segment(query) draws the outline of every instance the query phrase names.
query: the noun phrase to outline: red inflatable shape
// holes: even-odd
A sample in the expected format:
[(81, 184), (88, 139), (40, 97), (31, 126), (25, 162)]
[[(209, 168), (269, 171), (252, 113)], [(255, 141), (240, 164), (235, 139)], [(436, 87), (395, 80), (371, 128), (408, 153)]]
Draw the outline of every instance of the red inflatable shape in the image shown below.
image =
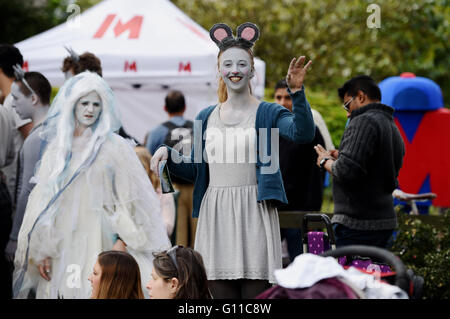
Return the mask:
[(437, 110), (426, 112), (419, 125), (411, 143), (407, 139), (404, 131), (399, 121), (395, 119), (396, 124), (400, 131), (405, 144), (406, 151), (402, 167), (399, 174), (399, 185), (403, 191), (411, 193), (418, 193), (423, 183), (429, 174), (430, 178), (431, 191), (437, 194), (437, 198), (433, 201), (433, 205), (443, 207), (450, 207), (450, 110), (442, 108)]

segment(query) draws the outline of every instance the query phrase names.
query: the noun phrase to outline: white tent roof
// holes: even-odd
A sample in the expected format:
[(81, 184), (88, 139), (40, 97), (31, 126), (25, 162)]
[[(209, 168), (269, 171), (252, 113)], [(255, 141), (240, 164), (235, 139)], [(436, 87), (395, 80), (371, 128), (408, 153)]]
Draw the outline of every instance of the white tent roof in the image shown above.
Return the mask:
[[(152, 100), (162, 109), (164, 93), (155, 100), (156, 87), (160, 90), (162, 85), (175, 86), (185, 92), (189, 111), (188, 90), (195, 90), (200, 84), (207, 85), (210, 90), (215, 90), (217, 79), (216, 61), (218, 49), (209, 37), (209, 32), (196, 23), (168, 0), (105, 0), (84, 12), (76, 18), (16, 44), (24, 56), (26, 70), (42, 72), (54, 86), (60, 86), (65, 79), (61, 69), (63, 59), (69, 55), (63, 46), (70, 46), (79, 54), (89, 50), (101, 59), (104, 78), (119, 95), (117, 99), (125, 102), (127, 94), (129, 99), (133, 99), (133, 95), (137, 90), (131, 88), (132, 84), (140, 84), (141, 101), (147, 88), (152, 88), (152, 94), (147, 101)], [(142, 141), (146, 131), (167, 118), (163, 111), (152, 114), (141, 105), (141, 119), (135, 119), (142, 122), (138, 129), (130, 128), (130, 123), (123, 119), (124, 127)], [(265, 62), (255, 58), (256, 76), (252, 83), (257, 97), (263, 97), (264, 93)], [(208, 98), (203, 100), (204, 105), (195, 107), (185, 115), (194, 116), (198, 110), (214, 102), (216, 97), (208, 93)], [(200, 88), (202, 92), (206, 88)], [(200, 103), (200, 99), (195, 99)]]

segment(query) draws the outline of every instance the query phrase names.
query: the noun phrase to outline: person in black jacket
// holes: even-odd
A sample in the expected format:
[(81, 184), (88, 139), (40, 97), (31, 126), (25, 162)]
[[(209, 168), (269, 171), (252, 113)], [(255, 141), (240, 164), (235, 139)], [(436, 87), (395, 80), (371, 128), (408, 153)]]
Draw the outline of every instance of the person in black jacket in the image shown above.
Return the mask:
[(392, 191), (398, 186), (397, 176), (402, 165), (405, 148), (401, 135), (393, 119), (394, 108), (380, 103), (381, 99), (381, 91), (375, 82), (369, 76), (358, 76), (346, 82), (343, 87), (337, 90), (344, 103), (343, 107), (347, 112), (349, 119), (349, 123), (344, 132), (338, 152), (330, 152), (325, 150), (319, 144), (315, 148), (318, 154), (317, 165), (325, 169), (333, 175), (333, 182), (334, 215), (332, 219), (334, 227), (337, 246), (354, 245), (371, 245), (386, 248), (397, 225), (397, 220), (393, 205)]
[[(325, 145), (324, 139), (316, 125), (314, 141), (306, 144), (297, 144), (286, 139), (280, 136), (279, 141), (279, 152), (280, 168), (288, 201), (288, 205), (279, 208), (279, 210), (292, 211), (320, 211), (323, 197), (324, 171), (316, 166), (317, 155), (313, 147), (318, 144)], [(286, 239), (288, 248), (289, 258), (291, 261), (297, 256), (302, 253), (302, 247), (301, 232), (299, 228), (281, 228), (281, 238)], [(287, 91), (287, 87), (286, 80), (282, 79), (275, 85), (274, 101), (292, 111), (292, 101)]]

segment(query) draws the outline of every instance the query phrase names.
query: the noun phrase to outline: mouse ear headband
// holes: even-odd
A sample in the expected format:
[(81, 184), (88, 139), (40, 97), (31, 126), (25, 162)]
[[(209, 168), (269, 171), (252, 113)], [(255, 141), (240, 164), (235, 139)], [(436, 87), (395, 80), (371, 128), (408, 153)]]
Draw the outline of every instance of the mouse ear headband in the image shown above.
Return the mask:
[(233, 37), (232, 31), (230, 27), (223, 23), (219, 23), (214, 25), (210, 30), (210, 38), (214, 41), (221, 51), (223, 51), (231, 47), (239, 47), (245, 49), (251, 49), (259, 37), (259, 29), (254, 23), (247, 22), (240, 25), (237, 29), (237, 38)]
[(25, 74), (20, 64), (17, 64), (12, 66), (16, 80), (22, 82), (32, 94), (36, 95), (35, 91), (34, 91), (26, 80), (25, 78)]

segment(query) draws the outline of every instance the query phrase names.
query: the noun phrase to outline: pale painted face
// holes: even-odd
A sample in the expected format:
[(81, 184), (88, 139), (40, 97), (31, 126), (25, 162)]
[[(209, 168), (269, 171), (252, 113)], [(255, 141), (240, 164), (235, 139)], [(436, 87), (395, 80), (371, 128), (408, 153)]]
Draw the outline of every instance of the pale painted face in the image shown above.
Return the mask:
[(75, 107), (75, 117), (78, 125), (86, 128), (92, 126), (96, 122), (99, 117), (102, 110), (102, 105), (101, 100), (98, 94), (94, 90), (88, 94), (80, 98)]
[(247, 51), (243, 49), (235, 47), (233, 47), (224, 51), (221, 55), (219, 61), (219, 69), (220, 75), (225, 83), (228, 89), (236, 92), (240, 92), (248, 88), (249, 83), (254, 74), (251, 62), (251, 58)]
[(12, 106), (20, 117), (22, 119), (32, 119), (32, 116), (34, 112), (34, 110), (32, 98), (32, 94), (31, 93), (28, 97), (24, 95), (20, 89), (19, 85), (17, 82), (13, 82), (12, 86), (11, 87), (11, 95), (13, 99)]
[(92, 292), (91, 298), (96, 298), (98, 294), (99, 290), (100, 283), (101, 277), (102, 272), (101, 267), (97, 261), (95, 265), (94, 266), (92, 274), (89, 276), (88, 280), (91, 282)]
[(150, 298), (153, 299), (173, 299), (175, 295), (173, 286), (170, 280), (166, 280), (158, 275), (154, 268), (152, 270), (151, 277), (150, 281), (147, 283), (146, 288), (148, 289)]

